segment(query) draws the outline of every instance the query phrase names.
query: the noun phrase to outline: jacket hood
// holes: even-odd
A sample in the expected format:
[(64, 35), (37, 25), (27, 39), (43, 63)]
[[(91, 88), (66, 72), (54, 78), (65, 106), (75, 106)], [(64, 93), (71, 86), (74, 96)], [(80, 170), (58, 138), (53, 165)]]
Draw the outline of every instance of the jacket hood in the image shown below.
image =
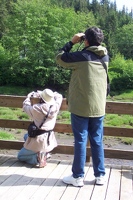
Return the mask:
[(86, 50), (88, 50), (100, 56), (104, 56), (108, 54), (108, 53), (106, 48), (100, 45), (98, 46), (91, 46), (86, 48)]

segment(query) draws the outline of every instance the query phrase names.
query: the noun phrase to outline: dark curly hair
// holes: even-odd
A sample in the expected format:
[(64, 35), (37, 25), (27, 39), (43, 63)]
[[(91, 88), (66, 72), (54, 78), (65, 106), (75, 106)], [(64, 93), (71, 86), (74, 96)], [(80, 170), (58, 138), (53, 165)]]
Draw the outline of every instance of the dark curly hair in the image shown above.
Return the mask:
[(88, 29), (85, 31), (85, 36), (86, 40), (88, 40), (90, 46), (99, 46), (102, 42), (104, 39), (103, 31), (97, 27), (92, 27)]

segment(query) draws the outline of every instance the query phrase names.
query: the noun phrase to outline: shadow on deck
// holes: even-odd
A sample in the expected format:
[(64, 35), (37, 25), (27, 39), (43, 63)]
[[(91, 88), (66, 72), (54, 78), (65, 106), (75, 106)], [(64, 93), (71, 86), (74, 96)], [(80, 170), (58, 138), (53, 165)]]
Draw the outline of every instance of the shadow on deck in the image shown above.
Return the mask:
[(132, 200), (133, 198), (133, 166), (124, 166), (112, 164), (106, 164), (106, 182), (104, 186), (99, 186), (95, 185), (95, 179), (93, 175), (93, 169), (91, 163), (86, 163), (85, 172), (84, 187), (75, 187), (66, 185), (62, 182), (62, 178), (67, 175), (71, 174), (71, 168), (72, 160), (61, 160), (57, 155), (57, 159), (53, 159), (49, 160), (45, 168), (36, 168), (22, 162), (19, 162), (15, 156), (4, 155), (0, 154), (0, 200), (30, 200), (28, 199), (42, 200), (46, 199), (47, 200), (93, 200), (127, 200), (125, 199)]

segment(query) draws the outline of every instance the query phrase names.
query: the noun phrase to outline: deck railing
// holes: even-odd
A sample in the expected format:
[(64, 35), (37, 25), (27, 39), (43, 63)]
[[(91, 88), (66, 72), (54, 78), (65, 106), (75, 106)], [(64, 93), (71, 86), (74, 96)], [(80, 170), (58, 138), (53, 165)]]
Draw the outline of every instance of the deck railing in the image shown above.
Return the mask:
[[(129, 115), (133, 115), (133, 103), (129, 102), (107, 102), (106, 107), (106, 113), (112, 114)], [(26, 97), (24, 96), (1, 95), (0, 95), (0, 107), (22, 108), (22, 103)], [(108, 127), (104, 127), (104, 136), (123, 137), (128, 137), (132, 138), (133, 136), (133, 128), (110, 127), (109, 127), (108, 125)], [(105, 153), (105, 157), (108, 158), (123, 159), (132, 160), (133, 158), (133, 149), (129, 150), (114, 149), (110, 148), (106, 148), (104, 149)], [(0, 119), (0, 127), (3, 128), (23, 129), (27, 129), (27, 128), (31, 121), (3, 119)], [(24, 142), (22, 141), (12, 141), (0, 140), (0, 149), (14, 149), (18, 150), (22, 147)], [(66, 154), (73, 154), (74, 150), (73, 145), (61, 144), (59, 144), (53, 151), (53, 153)], [(54, 130), (55, 132), (64, 133), (72, 133), (71, 125), (69, 124), (56, 123)], [(66, 98), (65, 100), (64, 98), (60, 110), (64, 111), (67, 110)], [(89, 160), (91, 153), (89, 145), (87, 147), (87, 160)]]

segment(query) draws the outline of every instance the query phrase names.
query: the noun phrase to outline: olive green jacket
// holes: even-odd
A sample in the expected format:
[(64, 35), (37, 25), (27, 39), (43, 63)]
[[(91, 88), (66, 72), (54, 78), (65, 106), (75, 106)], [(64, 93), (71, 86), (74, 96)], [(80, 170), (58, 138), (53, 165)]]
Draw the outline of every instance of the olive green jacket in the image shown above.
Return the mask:
[(71, 45), (71, 48), (69, 43), (69, 47), (65, 52), (63, 48), (62, 47), (62, 51), (58, 53), (57, 57), (56, 55), (56, 60), (59, 65), (66, 69), (72, 69), (72, 73), (70, 82), (69, 86), (68, 99), (68, 109), (70, 112), (79, 116), (88, 117), (97, 117), (104, 116), (105, 114), (106, 99), (107, 81), (107, 75), (105, 70), (98, 57), (96, 56), (101, 56), (107, 67), (108, 69), (108, 62), (109, 58), (108, 57), (106, 48), (101, 46), (94, 46), (88, 47), (82, 50), (83, 51), (71, 52), (70, 54), (69, 50), (73, 47)]

